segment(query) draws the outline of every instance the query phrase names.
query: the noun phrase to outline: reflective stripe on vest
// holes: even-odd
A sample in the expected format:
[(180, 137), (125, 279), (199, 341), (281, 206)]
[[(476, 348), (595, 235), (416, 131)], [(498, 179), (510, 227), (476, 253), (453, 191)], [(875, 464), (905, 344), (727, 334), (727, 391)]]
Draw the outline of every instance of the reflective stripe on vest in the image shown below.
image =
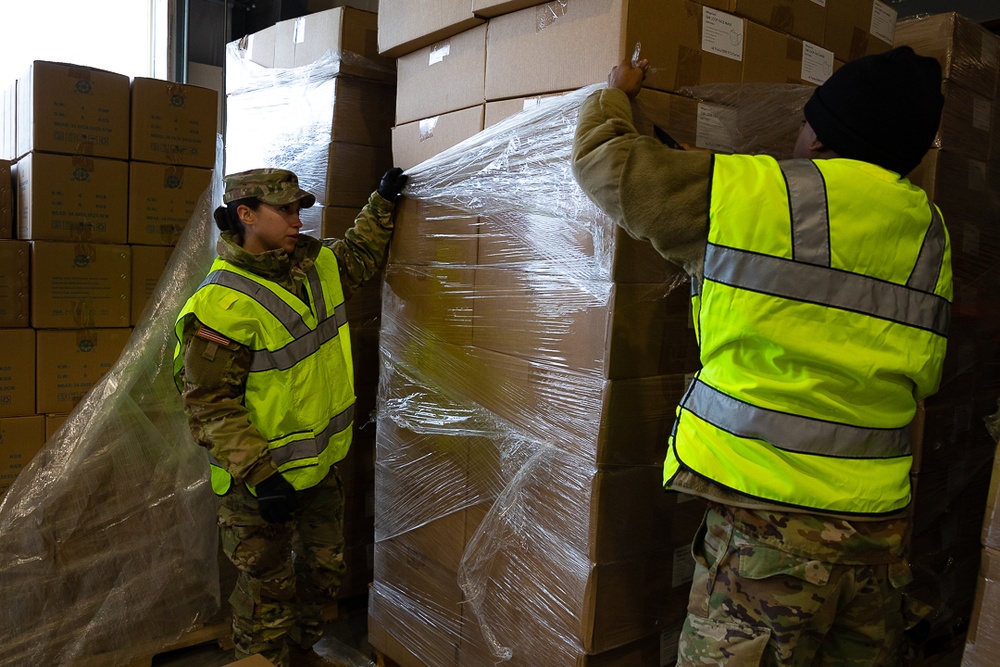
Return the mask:
[[(809, 159), (784, 162), (746, 156), (717, 156), (712, 189), (712, 216), (703, 280), (692, 288), (692, 301), (698, 333), (709, 341), (702, 351), (703, 368), (682, 399), (663, 474), (666, 487), (682, 465), (726, 487), (771, 502), (841, 513), (877, 514), (899, 510), (909, 502), (910, 449), (908, 425), (914, 409), (914, 385), (924, 391), (937, 389), (950, 317), (950, 272), (947, 234), (939, 214), (923, 193), (904, 181), (890, 181), (882, 170), (851, 161), (823, 161), (823, 169)], [(850, 191), (854, 179), (889, 198), (889, 212), (898, 203), (909, 213), (890, 222), (889, 232), (904, 234), (893, 258), (869, 272), (850, 263), (862, 257), (850, 243), (864, 237), (865, 225), (880, 224), (877, 212), (870, 218), (841, 218), (833, 233), (826, 184), (830, 177), (841, 191)], [(839, 332), (849, 343), (841, 360), (831, 345)], [(755, 191), (740, 192), (742, 169)], [(915, 215), (922, 205), (927, 212), (923, 229)], [(880, 404), (863, 404), (872, 395)], [(720, 185), (719, 174), (733, 177)], [(834, 266), (834, 257), (849, 267)]]
[[(250, 372), (247, 379), (245, 402), (253, 424), (267, 440), (272, 461), (296, 489), (309, 488), (323, 479), (332, 465), (345, 456), (350, 444), (354, 413), (353, 374), (348, 323), (334, 253), (324, 248), (306, 276), (312, 309), (284, 289), (220, 259), (178, 317), (177, 332), (180, 338), (186, 314), (192, 313), (207, 326), (251, 349)], [(223, 494), (230, 485), (228, 473), (213, 464), (213, 489)], [(175, 356), (175, 376), (182, 366), (179, 344)], [(267, 409), (287, 402), (296, 406), (294, 410)]]

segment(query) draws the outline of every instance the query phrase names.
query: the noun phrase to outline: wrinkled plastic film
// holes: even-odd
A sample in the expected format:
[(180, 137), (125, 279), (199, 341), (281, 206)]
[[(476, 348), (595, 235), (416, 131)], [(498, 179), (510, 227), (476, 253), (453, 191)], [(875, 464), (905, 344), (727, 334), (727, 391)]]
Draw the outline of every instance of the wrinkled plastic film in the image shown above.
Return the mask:
[(0, 587), (4, 592), (0, 640), (0, 665), (124, 665), (137, 656), (152, 655), (195, 626), (210, 620), (219, 608), (219, 579), (215, 497), (209, 485), (205, 451), (194, 443), (172, 375), (175, 315), (203, 278), (215, 254), (216, 231), (211, 212), (221, 199), (221, 139), (215, 175), (182, 235), (140, 321), (116, 364), (89, 392), (0, 500)]

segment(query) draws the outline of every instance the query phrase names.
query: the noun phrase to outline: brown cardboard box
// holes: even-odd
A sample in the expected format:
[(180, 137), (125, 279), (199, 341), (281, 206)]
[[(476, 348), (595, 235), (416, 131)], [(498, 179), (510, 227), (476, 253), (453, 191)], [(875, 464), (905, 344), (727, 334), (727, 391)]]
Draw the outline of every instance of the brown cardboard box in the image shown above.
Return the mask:
[(893, 46), (897, 12), (891, 6), (880, 0), (838, 0), (827, 4), (827, 14), (823, 45), (828, 50), (833, 51), (837, 59), (847, 62), (866, 55), (887, 51)]
[(38, 328), (128, 327), (130, 320), (130, 248), (125, 245), (32, 241), (31, 246), (31, 315), (32, 326)]
[(234, 662), (228, 663), (223, 667), (274, 667), (274, 663), (259, 654), (257, 654)]
[(40, 413), (69, 413), (94, 385), (113, 367), (132, 333), (130, 328), (118, 328), (112, 329), (98, 328), (93, 329), (59, 330), (37, 330), (36, 375), (36, 410)]
[(13, 197), (13, 182), (11, 168), (11, 161), (0, 159), (0, 239), (13, 239), (14, 220)]
[(478, 217), (461, 210), (404, 197), (397, 206), (393, 237), (389, 250), (389, 264), (413, 264), (417, 265), (438, 264), (471, 268), (477, 264), (479, 221)]
[(22, 416), (35, 414), (35, 331), (31, 329), (0, 329), (0, 346), (3, 350), (3, 360), (0, 364), (0, 417)]
[(29, 327), (30, 273), (29, 269), (30, 245), (27, 241), (0, 241), (0, 327)]
[(544, 100), (559, 96), (562, 93), (553, 93), (551, 94), (518, 98), (488, 102), (485, 107), (484, 127), (489, 127), (511, 116), (526, 110), (534, 108), (544, 103)]
[(393, 164), (406, 170), (471, 137), (483, 129), (484, 105), (472, 107), (396, 126), (392, 130), (393, 143), (392, 147)]
[(155, 290), (174, 249), (172, 246), (148, 246), (134, 245), (129, 247), (131, 251), (130, 294), (130, 323), (133, 327), (138, 324), (144, 309)]
[(390, 265), (385, 272), (385, 286), (395, 303), (397, 298), (403, 310), (394, 314), (402, 326), (420, 334), (419, 338), (433, 336), (457, 345), (472, 345), (473, 302), (470, 295), (474, 284), (475, 269), (449, 266)]
[(941, 121), (933, 147), (962, 153), (971, 158), (984, 161), (989, 159), (992, 133), (993, 103), (990, 99), (947, 81), (943, 84), (944, 100)]
[(832, 52), (797, 38), (747, 20), (744, 54), (742, 83), (806, 84), (821, 84), (833, 73), (834, 57)]
[(175, 245), (195, 210), (201, 196), (211, 183), (212, 173), (211, 169), (139, 162), (132, 161), (129, 165), (128, 244), (165, 245)]
[(331, 141), (377, 146), (388, 146), (391, 142), (391, 129), (394, 117), (393, 109), (396, 98), (395, 88), (391, 84), (350, 77), (338, 77), (333, 80), (334, 93), (330, 135)]
[(216, 91), (218, 100), (216, 111), (216, 122), (217, 132), (222, 133), (224, 126), (225, 97), (224, 90), (224, 68), (220, 66), (209, 65), (204, 63), (188, 62), (188, 83), (197, 86), (210, 89)]
[(896, 26), (894, 46), (909, 45), (919, 54), (936, 58), (941, 65), (944, 79), (991, 99), (995, 96), (998, 77), (998, 63), (1000, 59), (1000, 39), (977, 23), (955, 12), (948, 12), (940, 14), (907, 18), (899, 21)]
[(395, 58), (440, 41), (485, 22), (474, 16), (468, 0), (379, 0), (378, 49), (383, 56)]
[(996, 662), (996, 658), (1000, 651), (1000, 620), (997, 615), (1000, 604), (1000, 550), (986, 546), (982, 551), (978, 580), (962, 662), (963, 667), (992, 667)]
[(637, 42), (642, 44), (642, 55), (656, 65), (647, 73), (644, 86), (673, 92), (684, 86), (741, 81), (745, 20), (692, 2), (676, 0), (658, 3), (627, 2), (623, 0), (577, 0), (569, 3), (532, 7), (491, 20), (487, 44), (486, 95), (487, 101), (528, 96), (574, 88), (605, 80), (611, 65), (632, 53)]
[(389, 146), (371, 146), (342, 142), (331, 142), (329, 148), (326, 183), (326, 191), (322, 198), (322, 203), (329, 206), (357, 207), (358, 212), (367, 203), (370, 196), (377, 188), (381, 178), (391, 164), (391, 150)]
[(338, 73), (392, 82), (394, 75), (392, 59), (378, 55), (378, 14), (349, 7), (338, 7), (279, 22), (275, 27), (275, 47), (273, 67), (282, 68), (300, 67), (311, 64), (328, 52), (341, 57)]
[(136, 76), (131, 85), (131, 131), (130, 156), (131, 160), (198, 167), (209, 169), (215, 165), (217, 122), (218, 92), (208, 88)]
[(706, 103), (691, 98), (649, 89), (642, 89), (633, 103), (633, 118), (637, 131), (647, 136), (655, 136), (654, 126), (666, 131), (674, 140), (683, 145), (709, 149), (725, 153), (734, 153), (735, 140), (731, 129), (735, 124), (734, 112), (720, 105)]
[(712, 7), (747, 18), (781, 33), (787, 34), (815, 44), (823, 44), (826, 16), (826, 3), (813, 0), (701, 0), (701, 4)]
[(24, 156), (17, 162), (18, 202), (17, 238), (36, 240), (79, 241), (102, 243), (125, 243), (127, 238), (128, 192), (128, 162), (121, 160), (33, 152)]
[(47, 414), (45, 417), (45, 438), (47, 442), (58, 430), (63, 424), (69, 416), (69, 414)]
[(490, 18), (522, 9), (538, 5), (545, 4), (546, 0), (473, 0), (472, 6), (474, 15), (484, 18)]
[[(276, 25), (272, 25), (253, 33), (245, 36), (236, 42), (247, 60), (263, 67), (270, 68), (274, 67), (276, 31)], [(227, 94), (232, 92), (233, 79), (229, 78), (227, 72), (226, 85)]]
[(37, 453), (45, 443), (44, 424), (44, 417), (41, 415), (20, 417), (0, 418), (0, 497), (4, 494), (17, 476)]
[(124, 75), (84, 66), (35, 60), (17, 82), (17, 158), (33, 151), (40, 151), (121, 159), (127, 159), (129, 154), (129, 78)]
[(412, 121), (482, 104), (485, 98), (486, 41), (487, 26), (482, 25), (455, 35), (435, 44), (402, 56), (397, 61), (398, 74), (397, 85), (396, 116), (395, 123), (399, 125)]

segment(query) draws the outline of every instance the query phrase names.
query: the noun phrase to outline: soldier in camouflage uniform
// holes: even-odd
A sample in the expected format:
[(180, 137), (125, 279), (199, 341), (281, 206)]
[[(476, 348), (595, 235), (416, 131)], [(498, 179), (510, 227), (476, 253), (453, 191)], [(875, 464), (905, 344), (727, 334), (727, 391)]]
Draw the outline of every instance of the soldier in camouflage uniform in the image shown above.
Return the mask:
[(588, 196), (634, 237), (644, 239), (692, 276), (694, 319), (703, 364), (680, 403), (664, 466), (664, 487), (694, 495), (706, 502), (706, 516), (692, 544), (695, 569), (686, 620), (679, 640), (678, 667), (899, 666), (907, 618), (900, 589), (911, 579), (906, 550), (912, 454), (907, 430), (919, 400), (935, 392), (940, 381), (951, 288), (950, 251), (939, 211), (904, 176), (917, 165), (932, 143), (942, 110), (940, 65), (903, 47), (843, 65), (810, 98), (792, 160), (676, 150), (634, 130), (630, 102), (640, 90), (649, 62), (625, 60), (611, 71), (608, 88), (594, 93), (581, 107), (573, 152), (573, 173)]
[[(240, 573), (230, 599), (237, 659), (260, 653), (279, 666), (324, 664), (310, 648), (322, 635), (322, 609), (337, 593), (344, 573), (343, 490), (335, 465), (349, 448), (354, 399), (349, 350), (349, 332), (340, 302), (380, 271), (393, 230), (392, 211), (407, 178), (399, 168), (388, 171), (344, 238), (319, 241), (300, 233), (299, 209), (313, 205), (316, 197), (300, 189), (295, 174), (281, 169), (258, 169), (225, 176), (224, 204), (214, 214), (222, 232), (212, 272), (178, 317), (175, 375), (195, 439), (211, 453), (213, 487), (220, 496), (219, 522), (222, 547)], [(316, 351), (296, 361), (293, 369), (316, 363), (289, 380), (287, 362), (270, 371), (283, 389), (276, 395), (253, 377), (265, 355), (315, 342)], [(338, 425), (305, 440), (271, 433), (279, 427), (299, 431), (295, 420), (316, 411), (324, 425), (330, 412), (339, 412), (329, 423)], [(284, 326), (266, 321), (271, 311), (298, 313), (298, 324), (307, 323), (293, 345), (284, 346)], [(289, 461), (287, 452), (307, 445), (314, 448), (306, 458)], [(338, 327), (324, 329), (317, 314), (325, 310)], [(333, 407), (313, 401), (316, 396), (337, 398)], [(324, 361), (330, 359), (340, 364), (339, 371)], [(264, 323), (252, 321), (256, 312)]]

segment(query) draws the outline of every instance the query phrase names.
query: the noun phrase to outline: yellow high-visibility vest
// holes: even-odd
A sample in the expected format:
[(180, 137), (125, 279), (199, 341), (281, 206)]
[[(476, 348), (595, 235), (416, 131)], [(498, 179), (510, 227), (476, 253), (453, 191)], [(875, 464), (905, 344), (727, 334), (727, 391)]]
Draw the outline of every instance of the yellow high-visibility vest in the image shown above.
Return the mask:
[[(182, 362), (180, 344), (185, 318), (192, 314), (208, 327), (251, 350), (251, 363), (246, 385), (245, 404), (251, 421), (267, 441), (271, 456), (279, 471), (298, 491), (319, 484), (334, 464), (345, 457), (351, 444), (355, 396), (351, 344), (344, 300), (335, 255), (324, 247), (306, 276), (309, 305), (279, 285), (218, 257), (208, 275), (178, 315), (175, 329), (178, 339), (174, 357), (174, 376), (180, 390)], [(227, 471), (212, 461), (212, 487), (217, 494), (226, 494), (233, 480)]]
[(848, 514), (881, 514), (900, 510), (910, 503), (909, 475), (912, 459), (908, 428), (918, 400), (935, 392), (939, 386), (949, 324), (952, 281), (948, 235), (940, 214), (921, 189), (875, 165), (846, 159), (777, 161), (765, 156), (717, 156), (714, 161), (704, 279), (694, 285), (693, 307), (702, 365), (681, 401), (663, 472), (667, 489), (678, 471), (685, 468), (722, 486), (762, 500), (806, 509)]

